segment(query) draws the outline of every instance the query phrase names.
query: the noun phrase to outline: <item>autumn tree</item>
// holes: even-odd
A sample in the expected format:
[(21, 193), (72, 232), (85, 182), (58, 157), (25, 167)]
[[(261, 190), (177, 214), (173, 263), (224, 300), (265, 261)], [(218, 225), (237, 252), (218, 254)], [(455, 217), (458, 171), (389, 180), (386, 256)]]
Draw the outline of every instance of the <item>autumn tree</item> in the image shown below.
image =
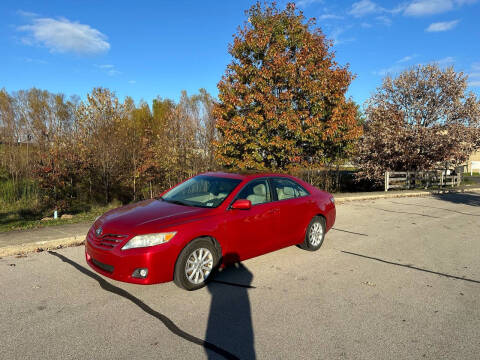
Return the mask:
[(121, 101), (107, 88), (95, 88), (82, 102), (76, 96), (68, 99), (63, 95), (33, 88), (10, 93), (5, 90), (0, 90), (0, 202), (18, 201), (27, 188), (38, 199), (42, 209), (68, 211), (74, 209), (85, 209), (88, 205), (119, 200), (124, 203), (151, 197), (196, 173), (213, 168), (212, 140), (216, 138), (215, 120), (212, 114), (214, 99), (203, 89), (192, 96), (183, 91), (179, 102), (168, 99), (156, 98), (151, 105), (142, 101), (136, 104), (130, 96)]
[(383, 80), (383, 84), (367, 102), (366, 112), (367, 118), (357, 160), (361, 169), (360, 176), (368, 179), (381, 180), (385, 171), (422, 171), (444, 166), (446, 162), (453, 164), (459, 164), (465, 161), (474, 149), (480, 146), (479, 126), (480, 118), (480, 103), (473, 93), (467, 93), (467, 76), (460, 72), (455, 72), (452, 66), (443, 70), (435, 64), (417, 66), (404, 71), (395, 78), (388, 76)]
[(141, 191), (144, 168), (144, 163), (150, 160), (148, 154), (148, 147), (151, 146), (151, 138), (154, 136), (152, 132), (152, 114), (149, 105), (143, 101), (136, 107), (132, 98), (127, 97), (124, 102), (125, 110), (125, 116), (120, 118), (117, 137), (122, 142), (121, 153), (125, 173), (130, 175), (124, 176), (126, 188), (131, 189), (133, 201), (137, 200), (139, 190)]
[(203, 150), (203, 157), (202, 166), (206, 167), (206, 170), (212, 170), (216, 167), (215, 156), (215, 149), (214, 144), (218, 137), (216, 126), (216, 120), (213, 112), (215, 104), (215, 100), (205, 89), (201, 88), (198, 94), (193, 96), (194, 103), (198, 110), (198, 126), (199, 130), (198, 137), (198, 147)]
[(104, 194), (104, 202), (107, 203), (112, 200), (111, 195), (112, 188), (118, 184), (118, 178), (124, 174), (121, 170), (122, 159), (121, 155), (122, 151), (122, 141), (116, 136), (119, 132), (122, 123), (122, 119), (127, 116), (127, 110), (124, 103), (120, 102), (113, 92), (104, 88), (96, 88), (89, 94), (87, 94), (87, 101), (80, 104), (77, 110), (77, 118), (82, 155), (89, 168), (89, 181), (92, 186), (99, 186), (96, 184), (101, 184)]
[(341, 148), (358, 137), (362, 133), (357, 121), (356, 108), (353, 102), (345, 98), (345, 93), (353, 78), (347, 67), (336, 63), (331, 41), (327, 40), (312, 18), (307, 21), (301, 12), (296, 10), (294, 4), (288, 4), (285, 10), (279, 10), (274, 3), (263, 6), (258, 2), (246, 12), (248, 20), (238, 32), (228, 50), (233, 58), (218, 86), (219, 92), (219, 102), (214, 109), (220, 139), (216, 144), (216, 156), (221, 165), (231, 168), (250, 169), (289, 169), (295, 166), (315, 166), (329, 164), (336, 160)]
[(0, 148), (1, 150), (0, 155), (1, 166), (2, 170), (6, 171), (14, 186), (17, 184), (18, 180), (22, 173), (21, 162), (21, 154), (19, 151), (19, 144), (21, 137), (21, 125), (17, 122), (18, 118), (15, 103), (15, 99), (3, 89), (0, 92)]

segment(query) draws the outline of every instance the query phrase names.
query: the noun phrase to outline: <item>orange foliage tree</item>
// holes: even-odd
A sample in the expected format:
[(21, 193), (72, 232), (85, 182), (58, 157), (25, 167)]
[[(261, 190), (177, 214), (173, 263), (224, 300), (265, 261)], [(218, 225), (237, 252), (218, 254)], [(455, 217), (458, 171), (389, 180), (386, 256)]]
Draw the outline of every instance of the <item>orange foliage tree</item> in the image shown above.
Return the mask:
[(233, 58), (219, 84), (219, 102), (213, 107), (220, 139), (215, 144), (217, 161), (224, 167), (236, 169), (252, 169), (265, 170), (270, 169), (289, 170), (296, 167), (311, 167), (334, 164), (340, 157), (346, 158), (351, 145), (361, 134), (357, 116), (357, 108), (353, 101), (346, 99), (345, 94), (353, 78), (348, 66), (341, 66), (335, 61), (330, 42), (316, 25), (314, 19), (306, 20), (302, 13), (296, 10), (294, 4), (288, 4), (284, 10), (279, 10), (274, 3), (263, 6), (258, 3), (245, 12), (249, 19), (234, 37), (234, 41), (229, 47), (229, 52)]

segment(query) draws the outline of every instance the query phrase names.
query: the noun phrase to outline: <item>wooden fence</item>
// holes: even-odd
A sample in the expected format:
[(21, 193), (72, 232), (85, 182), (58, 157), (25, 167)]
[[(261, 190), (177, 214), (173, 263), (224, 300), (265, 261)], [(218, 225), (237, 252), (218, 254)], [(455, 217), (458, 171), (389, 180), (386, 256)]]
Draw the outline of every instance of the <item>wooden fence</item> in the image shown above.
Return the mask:
[(461, 184), (461, 174), (453, 175), (445, 175), (443, 171), (417, 172), (412, 171), (398, 172), (391, 172), (387, 171), (385, 174), (385, 191), (392, 189), (409, 189), (422, 188), (426, 189), (432, 186), (442, 186), (440, 187), (449, 186), (454, 187)]

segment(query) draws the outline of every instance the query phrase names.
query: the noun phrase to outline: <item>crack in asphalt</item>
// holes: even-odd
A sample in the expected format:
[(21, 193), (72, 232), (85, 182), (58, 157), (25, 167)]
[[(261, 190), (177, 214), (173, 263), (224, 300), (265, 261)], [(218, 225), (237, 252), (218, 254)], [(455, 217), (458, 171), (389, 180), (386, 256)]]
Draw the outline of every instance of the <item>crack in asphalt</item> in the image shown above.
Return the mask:
[(360, 233), (344, 230), (336, 228), (333, 228), (332, 226), (331, 230), (335, 230), (337, 231), (344, 232), (348, 233), (362, 236), (367, 236), (367, 237), (370, 235), (366, 234)]
[(80, 265), (74, 261), (54, 251), (48, 251), (48, 253), (58, 258), (72, 266), (82, 273), (97, 281), (102, 289), (122, 297), (129, 300), (140, 308), (145, 312), (161, 321), (165, 326), (169, 330), (174, 334), (194, 344), (199, 345), (220, 355), (227, 359), (238, 359), (240, 358), (224, 349), (221, 348), (212, 343), (206, 341), (189, 334), (181, 329), (171, 320), (168, 317), (153, 309), (142, 301), (127, 291), (108, 282), (100, 276)]
[(420, 216), (434, 218), (439, 219), (440, 217), (429, 215), (424, 214), (407, 212), (391, 210), (380, 208), (374, 207), (370, 207), (370, 208), (383, 211), (385, 212), (389, 212), (403, 214), (407, 214)]
[(419, 268), (412, 265), (404, 264), (393, 262), (379, 258), (369, 256), (351, 252), (347, 251), (341, 250), (342, 253), (344, 253), (373, 260), (374, 260), (388, 264), (404, 267), (433, 274), (449, 278), (471, 282), (480, 284), (480, 281), (463, 277), (456, 276), (438, 272), (426, 269)]
[(390, 201), (391, 203), (396, 204), (402, 205), (413, 206), (428, 208), (442, 210), (446, 211), (460, 214), (464, 215), (473, 216), (480, 216), (480, 214), (474, 214), (460, 211), (449, 209), (439, 207), (431, 206), (416, 204), (410, 204), (398, 202)]

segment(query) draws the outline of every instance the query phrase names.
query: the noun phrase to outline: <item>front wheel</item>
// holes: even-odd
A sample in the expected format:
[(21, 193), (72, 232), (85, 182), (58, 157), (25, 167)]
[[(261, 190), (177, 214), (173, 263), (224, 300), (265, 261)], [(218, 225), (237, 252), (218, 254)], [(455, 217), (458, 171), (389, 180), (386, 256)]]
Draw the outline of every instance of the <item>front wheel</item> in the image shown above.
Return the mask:
[(310, 251), (314, 251), (318, 250), (321, 246), (324, 240), (326, 231), (326, 226), (325, 219), (321, 216), (315, 216), (310, 223), (307, 228), (305, 237), (304, 241), (299, 246), (303, 249)]
[(175, 265), (174, 278), (175, 284), (181, 288), (189, 291), (198, 289), (204, 286), (214, 270), (216, 269), (219, 259), (215, 248), (211, 240), (207, 238), (200, 238), (195, 240), (194, 240), (185, 247), (180, 254)]

